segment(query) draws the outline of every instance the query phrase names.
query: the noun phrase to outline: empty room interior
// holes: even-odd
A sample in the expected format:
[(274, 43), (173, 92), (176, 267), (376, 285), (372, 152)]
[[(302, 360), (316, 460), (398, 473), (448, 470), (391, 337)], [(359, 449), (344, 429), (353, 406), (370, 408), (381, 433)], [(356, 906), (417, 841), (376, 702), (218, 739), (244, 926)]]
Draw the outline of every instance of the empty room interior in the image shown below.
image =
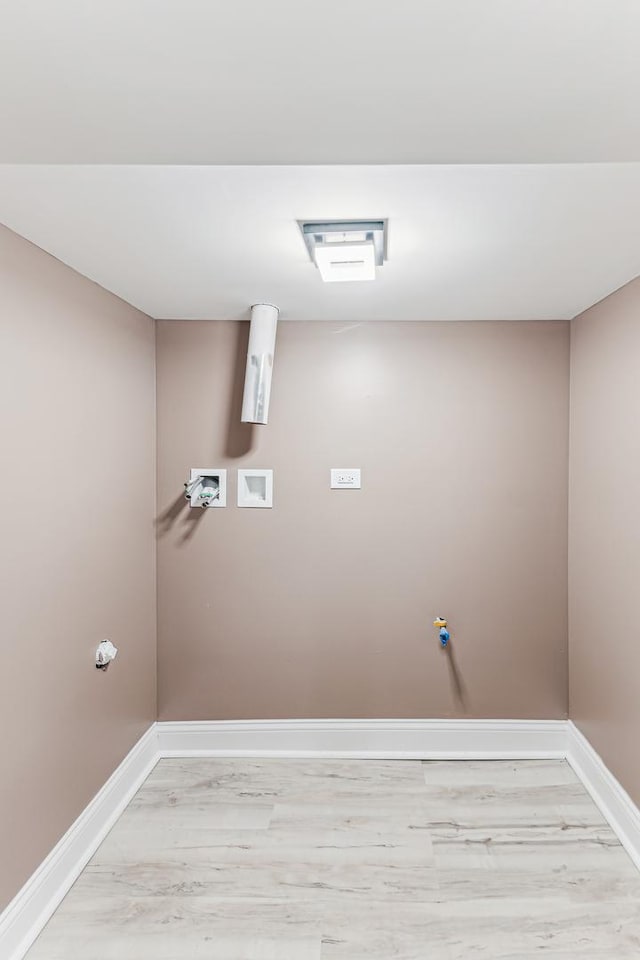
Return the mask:
[(130, 0), (5, 0), (0, 5), (0, 389), (2, 528), (0, 630), (0, 960), (591, 960), (640, 958), (640, 4), (634, 0)]

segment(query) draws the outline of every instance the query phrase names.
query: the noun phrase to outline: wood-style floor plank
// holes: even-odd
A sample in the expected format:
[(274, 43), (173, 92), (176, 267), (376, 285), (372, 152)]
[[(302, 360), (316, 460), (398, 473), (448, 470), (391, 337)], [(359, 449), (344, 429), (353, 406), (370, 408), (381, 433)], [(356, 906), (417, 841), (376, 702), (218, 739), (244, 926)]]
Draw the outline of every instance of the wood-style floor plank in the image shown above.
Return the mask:
[(412, 960), (528, 960), (542, 956), (556, 960), (624, 960), (640, 957), (640, 876), (581, 784), (565, 761), (383, 761), (188, 759), (161, 761), (107, 837), (28, 954), (28, 960)]

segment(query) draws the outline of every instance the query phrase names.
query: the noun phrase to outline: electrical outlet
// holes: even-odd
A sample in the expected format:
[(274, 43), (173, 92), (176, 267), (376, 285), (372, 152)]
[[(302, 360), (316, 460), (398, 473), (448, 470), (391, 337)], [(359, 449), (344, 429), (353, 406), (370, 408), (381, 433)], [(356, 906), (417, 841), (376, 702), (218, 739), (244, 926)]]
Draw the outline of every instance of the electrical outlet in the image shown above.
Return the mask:
[(361, 472), (360, 468), (331, 468), (331, 489), (361, 489)]

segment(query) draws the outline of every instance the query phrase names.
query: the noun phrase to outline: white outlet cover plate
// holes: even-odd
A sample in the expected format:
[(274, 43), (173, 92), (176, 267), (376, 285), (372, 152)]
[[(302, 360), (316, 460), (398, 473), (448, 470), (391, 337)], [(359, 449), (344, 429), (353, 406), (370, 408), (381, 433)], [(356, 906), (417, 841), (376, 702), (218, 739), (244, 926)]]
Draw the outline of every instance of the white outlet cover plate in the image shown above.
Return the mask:
[(331, 489), (361, 489), (361, 468), (331, 468)]

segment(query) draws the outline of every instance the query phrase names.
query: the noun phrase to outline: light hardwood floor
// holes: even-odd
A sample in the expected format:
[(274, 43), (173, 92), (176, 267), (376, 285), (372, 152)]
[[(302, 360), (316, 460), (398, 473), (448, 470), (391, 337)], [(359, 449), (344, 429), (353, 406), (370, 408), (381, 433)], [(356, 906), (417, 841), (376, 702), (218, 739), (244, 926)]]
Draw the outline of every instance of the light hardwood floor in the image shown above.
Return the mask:
[(188, 759), (161, 761), (84, 871), (28, 954), (28, 960), (353, 960), (497, 960), (535, 958), (607, 960), (640, 957), (640, 876), (569, 766), (564, 761), (478, 762)]

